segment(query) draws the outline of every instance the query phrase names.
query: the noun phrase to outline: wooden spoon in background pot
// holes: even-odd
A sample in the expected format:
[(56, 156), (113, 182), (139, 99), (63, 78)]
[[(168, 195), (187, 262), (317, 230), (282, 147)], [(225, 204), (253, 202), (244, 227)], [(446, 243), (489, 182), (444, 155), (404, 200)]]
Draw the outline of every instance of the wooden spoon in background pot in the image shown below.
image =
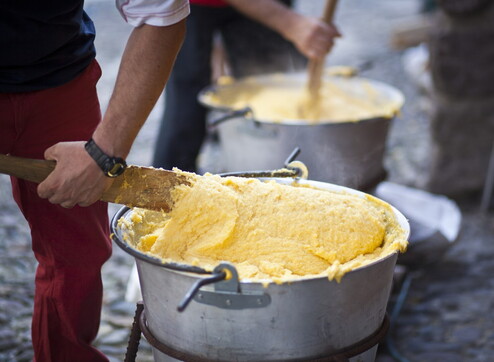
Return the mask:
[[(309, 60), (307, 71), (308, 73), (308, 81), (303, 93), (301, 102), (299, 108), (299, 114), (302, 119), (317, 119), (319, 115), (318, 111), (320, 100), (320, 89), (322, 82), (322, 76), (326, 58), (321, 59), (313, 59)], [(322, 20), (328, 24), (332, 22), (338, 0), (327, 0), (325, 6), (322, 18)]]

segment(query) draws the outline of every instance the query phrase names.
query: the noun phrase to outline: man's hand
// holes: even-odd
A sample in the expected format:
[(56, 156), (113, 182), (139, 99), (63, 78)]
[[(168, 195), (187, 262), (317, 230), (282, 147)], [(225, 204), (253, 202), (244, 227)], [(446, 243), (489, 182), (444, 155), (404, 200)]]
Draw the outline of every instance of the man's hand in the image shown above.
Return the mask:
[(341, 35), (334, 25), (329, 25), (316, 17), (306, 16), (298, 13), (283, 3), (275, 0), (225, 0), (234, 8), (250, 18), (263, 24), (282, 35), (283, 37), (292, 42), (303, 55), (310, 59), (322, 60), (332, 48), (335, 37), (340, 37)]
[(43, 182), (38, 185), (38, 195), (42, 198), (48, 199), (52, 204), (59, 204), (65, 208), (70, 208), (76, 205), (83, 206), (88, 206), (100, 199), (102, 194), (111, 184), (113, 180), (105, 176), (102, 171), (96, 163), (89, 155), (84, 148), (85, 142), (61, 142), (49, 148), (45, 152), (45, 159), (50, 160), (55, 160), (57, 163), (54, 170)]
[(334, 45), (334, 38), (342, 36), (340, 34), (334, 25), (328, 24), (319, 19), (300, 15), (295, 17), (297, 19), (291, 23), (294, 25), (285, 27), (285, 37), (292, 42), (303, 55), (310, 59), (317, 59), (322, 60)]

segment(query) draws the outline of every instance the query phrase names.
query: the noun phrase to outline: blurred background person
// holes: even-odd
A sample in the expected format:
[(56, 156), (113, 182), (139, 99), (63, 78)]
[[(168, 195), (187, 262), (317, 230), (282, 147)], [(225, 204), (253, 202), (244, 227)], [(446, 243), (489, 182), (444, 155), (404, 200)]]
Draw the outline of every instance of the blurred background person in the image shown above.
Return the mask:
[(191, 0), (191, 14), (187, 21), (187, 31), (185, 40), (165, 90), (165, 109), (154, 153), (153, 166), (168, 169), (176, 167), (186, 171), (197, 172), (197, 158), (207, 134), (206, 127), (207, 110), (197, 100), (198, 93), (211, 82), (211, 59), (215, 37), (219, 34), (223, 43), (231, 73), (234, 78), (277, 72), (299, 71), (307, 65), (307, 59), (323, 59), (333, 46), (334, 38), (340, 35), (334, 25), (329, 25), (318, 18), (297, 13), (291, 7), (292, 1), (264, 0)]

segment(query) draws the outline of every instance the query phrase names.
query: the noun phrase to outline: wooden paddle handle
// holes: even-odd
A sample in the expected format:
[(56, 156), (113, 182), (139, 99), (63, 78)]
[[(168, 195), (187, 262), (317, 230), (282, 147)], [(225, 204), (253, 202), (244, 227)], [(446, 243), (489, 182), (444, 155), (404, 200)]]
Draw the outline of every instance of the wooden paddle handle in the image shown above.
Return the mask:
[(57, 162), (53, 161), (23, 158), (0, 154), (0, 173), (6, 174), (29, 181), (39, 183), (43, 181), (53, 170)]
[[(102, 195), (100, 200), (110, 202), (126, 205), (130, 207), (142, 207), (160, 211), (170, 211), (173, 204), (173, 199), (171, 195), (171, 190), (178, 185), (191, 185), (186, 176), (178, 174), (172, 171), (130, 165), (123, 174), (115, 178), (112, 184)], [(56, 161), (22, 158), (0, 154), (0, 173), (7, 174), (22, 179), (33, 182), (40, 183), (55, 169)]]
[[(56, 165), (56, 161), (24, 158), (0, 154), (0, 173), (6, 174), (12, 176), (31, 182), (40, 183), (46, 179), (49, 174), (53, 171)], [(110, 188), (103, 193), (101, 200), (109, 202), (114, 202), (120, 196), (123, 180), (123, 178), (117, 178)]]
[[(6, 174), (12, 176), (31, 182), (40, 183), (46, 179), (49, 174), (53, 171), (57, 162), (48, 160), (24, 158), (0, 154), (0, 173)], [(101, 200), (109, 202), (119, 202), (118, 199), (123, 199), (123, 203), (132, 203), (128, 199), (133, 199), (133, 195), (127, 195), (128, 193), (123, 193), (125, 178), (121, 177), (115, 179), (114, 183), (102, 195)], [(132, 170), (132, 166), (128, 168)], [(133, 170), (127, 172), (127, 174), (132, 171)]]
[[(308, 68), (309, 77), (308, 84), (308, 88), (311, 95), (317, 95), (321, 84), (321, 78), (324, 67), (325, 59), (317, 60), (312, 59), (309, 61)], [(337, 3), (337, 0), (327, 0), (325, 6), (323, 15), (322, 20), (328, 24), (331, 23), (334, 15)]]

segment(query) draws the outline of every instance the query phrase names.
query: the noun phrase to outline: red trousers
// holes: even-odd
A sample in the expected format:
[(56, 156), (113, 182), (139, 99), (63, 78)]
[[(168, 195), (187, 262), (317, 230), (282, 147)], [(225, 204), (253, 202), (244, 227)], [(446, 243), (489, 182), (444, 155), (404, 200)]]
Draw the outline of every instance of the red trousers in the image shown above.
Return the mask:
[[(106, 357), (91, 345), (99, 328), (102, 299), (101, 267), (111, 254), (111, 243), (109, 239), (109, 225), (106, 203), (99, 202), (89, 207), (77, 207), (66, 209), (38, 197), (34, 183), (12, 178), (12, 186), (14, 197), (31, 228), (32, 248), (38, 263), (35, 280), (35, 293), (32, 326), (32, 338), (36, 362), (81, 361), (109, 361)], [(45, 149), (60, 141), (88, 140), (101, 118), (101, 114), (95, 86), (102, 73), (95, 60), (84, 72), (71, 82), (55, 88), (35, 92), (7, 94), (0, 92), (0, 154), (42, 159)]]

